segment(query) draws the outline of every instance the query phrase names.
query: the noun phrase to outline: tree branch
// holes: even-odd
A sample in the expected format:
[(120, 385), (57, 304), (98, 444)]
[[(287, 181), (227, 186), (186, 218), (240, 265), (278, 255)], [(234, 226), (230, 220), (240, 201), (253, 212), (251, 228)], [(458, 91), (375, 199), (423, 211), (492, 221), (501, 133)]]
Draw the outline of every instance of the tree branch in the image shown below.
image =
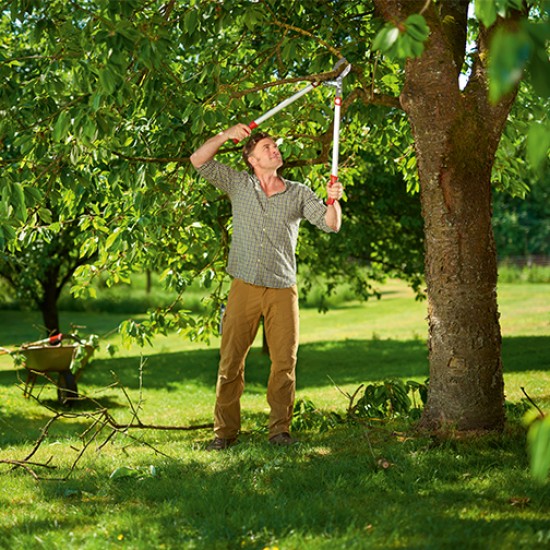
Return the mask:
[(312, 33), (306, 30), (296, 26), (292, 25), (277, 20), (273, 20), (273, 24), (288, 31), (292, 31), (303, 36), (305, 36), (315, 41), (325, 48), (336, 57), (340, 59), (343, 57), (339, 50), (335, 48), (328, 43)]
[[(211, 429), (214, 424), (208, 423), (188, 426), (145, 424), (137, 416), (137, 410), (123, 385), (118, 381), (108, 387), (118, 386), (125, 395), (132, 413), (132, 420), (127, 423), (117, 422), (106, 408), (93, 398), (84, 395), (73, 401), (81, 401), (88, 400), (98, 408), (91, 412), (58, 412), (35, 396), (30, 395), (37, 403), (54, 413), (42, 429), (29, 454), (22, 459), (1, 459), (0, 464), (12, 465), (13, 469), (22, 468), (36, 480), (65, 481), (72, 475), (78, 463), (93, 442), (97, 441), (102, 432), (107, 428), (112, 428), (98, 448), (100, 451), (116, 434), (123, 434), (133, 441), (150, 448), (155, 452), (164, 456), (169, 456), (147, 442), (137, 438), (127, 432), (128, 430), (135, 429), (145, 430), (184, 431)], [(80, 419), (91, 423), (79, 436), (83, 444), (81, 449), (72, 448), (78, 452), (77, 456), (72, 462), (66, 475), (62, 478), (42, 477), (35, 471), (36, 467), (52, 470), (58, 467), (51, 464), (52, 458), (45, 462), (30, 461), (39, 449), (46, 438), (52, 425), (61, 419)]]

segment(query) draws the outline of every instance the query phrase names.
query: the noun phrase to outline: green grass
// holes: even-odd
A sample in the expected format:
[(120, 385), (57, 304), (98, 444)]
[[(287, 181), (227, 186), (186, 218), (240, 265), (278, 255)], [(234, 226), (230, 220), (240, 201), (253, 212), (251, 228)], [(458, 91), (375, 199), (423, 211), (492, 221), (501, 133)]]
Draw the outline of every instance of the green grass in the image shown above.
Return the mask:
[(512, 264), (508, 262), (504, 262), (499, 267), (499, 281), (502, 283), (550, 283), (550, 266), (546, 265), (529, 265), (521, 267)]
[[(442, 441), (415, 433), (409, 421), (374, 422), (369, 426), (341, 426), (326, 432), (300, 432), (301, 446), (285, 450), (271, 448), (266, 442), (267, 408), (265, 390), (269, 361), (261, 352), (259, 336), (247, 363), (247, 385), (243, 401), (243, 435), (241, 444), (225, 453), (211, 454), (202, 451), (211, 431), (131, 431), (141, 442), (120, 434), (100, 448), (109, 431), (102, 431), (66, 481), (37, 481), (20, 469), (12, 473), (4, 464), (0, 470), (0, 548), (148, 549), (152, 548), (247, 549), (480, 548), (547, 548), (550, 544), (550, 484), (536, 484), (529, 475), (524, 429), (514, 415), (502, 435)], [(394, 378), (424, 380), (427, 376), (425, 302), (415, 302), (410, 291), (397, 282), (389, 282), (380, 301), (342, 303), (324, 315), (303, 307), (301, 314), (301, 342), (298, 371), (298, 398), (311, 399), (321, 410), (343, 412), (348, 402), (339, 390), (353, 392), (360, 384)], [(211, 421), (219, 344), (216, 338), (208, 345), (187, 342), (179, 335), (158, 338), (153, 348), (124, 348), (112, 359), (103, 348), (79, 380), (79, 389), (108, 408), (120, 422), (131, 419), (127, 400), (122, 390), (111, 386), (114, 372), (134, 403), (141, 402), (140, 418), (147, 423), (186, 425)], [(507, 400), (514, 406), (523, 398), (522, 387), (547, 411), (550, 403), (550, 284), (501, 284), (499, 290)], [(0, 459), (26, 457), (52, 413), (34, 401), (24, 399), (19, 386), (26, 372), (14, 368), (10, 356), (0, 356)], [(66, 477), (83, 442), (79, 437), (90, 425), (81, 415), (94, 409), (82, 403), (75, 408), (77, 417), (56, 422), (34, 459), (43, 463), (51, 458), (55, 471), (36, 470), (46, 477)], [(0, 317), (1, 346), (13, 346), (39, 337), (40, 318), (36, 314), (8, 311)], [(90, 331), (105, 334), (113, 330), (125, 315), (63, 312), (62, 322), (86, 325)], [(50, 384), (37, 384), (34, 394), (56, 409), (55, 390)], [(111, 473), (125, 465), (133, 475), (112, 480)], [(116, 333), (106, 339), (116, 343)]]

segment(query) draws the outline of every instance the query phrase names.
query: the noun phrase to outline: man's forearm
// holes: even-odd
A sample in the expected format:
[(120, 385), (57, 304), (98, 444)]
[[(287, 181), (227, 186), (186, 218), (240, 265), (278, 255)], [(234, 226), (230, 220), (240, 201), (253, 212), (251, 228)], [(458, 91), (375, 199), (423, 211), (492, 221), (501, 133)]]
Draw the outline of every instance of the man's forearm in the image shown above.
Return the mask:
[(194, 167), (197, 168), (212, 160), (222, 145), (230, 139), (234, 139), (240, 141), (245, 138), (250, 134), (250, 128), (244, 124), (237, 124), (218, 134), (209, 139), (191, 155), (190, 160)]
[(341, 208), (339, 202), (335, 200), (335, 202), (327, 206), (327, 210), (325, 216), (325, 221), (328, 226), (336, 232), (340, 230), (342, 221)]
[(190, 160), (194, 167), (198, 168), (214, 158), (221, 146), (228, 140), (223, 131), (209, 139), (192, 154)]

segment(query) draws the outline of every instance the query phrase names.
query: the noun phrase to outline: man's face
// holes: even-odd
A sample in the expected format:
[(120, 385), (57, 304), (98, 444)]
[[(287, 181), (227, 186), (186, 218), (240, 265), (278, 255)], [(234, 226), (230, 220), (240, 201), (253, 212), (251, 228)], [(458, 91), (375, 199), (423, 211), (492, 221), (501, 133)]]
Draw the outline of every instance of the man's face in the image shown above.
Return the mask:
[(281, 154), (277, 145), (271, 138), (264, 138), (259, 141), (254, 148), (249, 156), (249, 161), (255, 169), (277, 169), (281, 167), (283, 163)]

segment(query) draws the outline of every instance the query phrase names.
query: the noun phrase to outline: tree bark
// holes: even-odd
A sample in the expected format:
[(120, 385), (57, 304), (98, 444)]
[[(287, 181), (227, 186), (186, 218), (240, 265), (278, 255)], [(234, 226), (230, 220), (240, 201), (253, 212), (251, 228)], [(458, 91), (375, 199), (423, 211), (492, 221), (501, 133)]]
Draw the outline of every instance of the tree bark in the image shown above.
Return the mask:
[[(510, 97), (493, 107), (488, 101), (486, 71), (480, 55), (467, 88), (462, 93), (457, 83), (464, 53), (468, 1), (441, 2), (441, 8), (431, 3), (423, 14), (431, 31), (423, 56), (406, 62), (405, 83), (400, 99), (412, 127), (419, 171), (420, 195), (425, 232), (425, 269), (428, 303), (430, 384), (428, 400), (420, 425), (433, 430), (450, 426), (459, 430), (502, 429), (504, 422), (504, 389), (501, 356), (501, 335), (497, 302), (497, 258), (491, 222), (491, 173), (495, 154), (505, 122), (514, 98)], [(377, 1), (384, 16), (401, 22), (411, 13), (418, 13), (426, 3)]]
[(54, 273), (49, 272), (41, 282), (43, 290), (42, 298), (38, 304), (41, 312), (47, 336), (51, 336), (60, 333), (60, 327), (58, 305), (59, 292), (58, 283), (58, 272), (56, 269)]

